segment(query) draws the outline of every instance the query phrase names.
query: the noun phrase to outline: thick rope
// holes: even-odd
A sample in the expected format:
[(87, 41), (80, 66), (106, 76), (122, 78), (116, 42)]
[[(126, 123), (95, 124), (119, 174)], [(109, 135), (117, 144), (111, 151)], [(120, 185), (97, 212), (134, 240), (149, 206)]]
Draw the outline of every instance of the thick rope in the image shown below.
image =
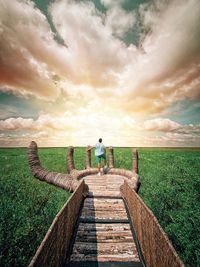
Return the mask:
[(34, 176), (35, 177), (50, 184), (52, 184), (59, 187), (64, 189), (70, 192), (73, 192), (76, 188), (78, 186), (79, 182), (78, 180), (73, 178), (72, 176), (68, 174), (64, 174), (56, 172), (49, 171), (43, 168), (41, 165), (38, 155), (38, 150), (36, 142), (32, 141), (28, 149), (28, 159), (29, 165)]

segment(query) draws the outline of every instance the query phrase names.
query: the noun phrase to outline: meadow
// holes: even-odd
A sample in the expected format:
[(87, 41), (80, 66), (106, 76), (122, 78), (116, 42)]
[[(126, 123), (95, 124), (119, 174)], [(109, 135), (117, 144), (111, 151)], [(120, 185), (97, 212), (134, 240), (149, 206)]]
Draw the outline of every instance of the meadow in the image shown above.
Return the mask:
[[(187, 267), (200, 267), (200, 171), (200, 149), (170, 149), (148, 148), (139, 148), (139, 168), (142, 185), (139, 193), (146, 203), (153, 211), (159, 222), (166, 232), (181, 258)], [(0, 164), (1, 168), (0, 185), (0, 266), (27, 266), (44, 236), (56, 214), (67, 200), (70, 194), (63, 190), (36, 179), (32, 176), (27, 163), (27, 151), (25, 148), (11, 149), (2, 149), (0, 151)], [(50, 170), (61, 172), (66, 172), (66, 148), (46, 148), (39, 149), (39, 153), (42, 165)], [(115, 156), (115, 167), (131, 169), (131, 148), (115, 148), (114, 152)], [(75, 164), (78, 170), (84, 168), (85, 164), (85, 153), (83, 148), (77, 148), (75, 151)], [(92, 161), (93, 166), (96, 164), (95, 159), (93, 154)]]

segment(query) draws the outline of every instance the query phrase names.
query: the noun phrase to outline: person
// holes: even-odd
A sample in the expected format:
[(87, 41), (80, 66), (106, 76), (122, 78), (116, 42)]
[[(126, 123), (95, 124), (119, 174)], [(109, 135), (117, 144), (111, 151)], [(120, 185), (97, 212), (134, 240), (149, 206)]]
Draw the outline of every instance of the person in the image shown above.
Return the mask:
[(102, 138), (100, 138), (98, 143), (93, 147), (92, 146), (87, 149), (88, 150), (92, 150), (90, 149), (95, 148), (95, 155), (97, 159), (98, 167), (98, 174), (100, 177), (101, 173), (100, 171), (101, 169), (101, 159), (105, 160), (104, 161), (104, 168), (106, 165), (106, 158), (105, 154), (106, 152), (106, 148), (104, 144), (102, 142)]

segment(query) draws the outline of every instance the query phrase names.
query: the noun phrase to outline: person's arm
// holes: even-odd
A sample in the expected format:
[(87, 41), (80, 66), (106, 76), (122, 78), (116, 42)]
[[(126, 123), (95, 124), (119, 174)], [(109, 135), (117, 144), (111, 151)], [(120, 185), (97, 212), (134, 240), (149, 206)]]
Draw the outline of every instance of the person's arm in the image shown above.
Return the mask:
[(91, 150), (91, 149), (95, 147), (93, 146), (88, 146), (87, 151)]

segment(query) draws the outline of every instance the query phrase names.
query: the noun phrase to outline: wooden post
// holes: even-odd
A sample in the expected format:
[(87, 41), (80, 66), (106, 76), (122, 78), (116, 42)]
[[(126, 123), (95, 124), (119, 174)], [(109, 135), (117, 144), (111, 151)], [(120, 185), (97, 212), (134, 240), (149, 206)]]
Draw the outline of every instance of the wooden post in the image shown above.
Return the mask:
[(87, 170), (89, 168), (91, 168), (91, 150), (87, 150), (87, 149), (91, 147), (89, 146), (86, 147), (86, 166)]
[(73, 170), (75, 169), (73, 154), (74, 154), (74, 150), (73, 146), (69, 146), (68, 148), (67, 155), (67, 169), (69, 173)]
[(133, 149), (132, 152), (132, 170), (136, 173), (138, 174), (139, 170), (139, 160), (138, 153), (137, 149)]
[(38, 155), (38, 150), (37, 143), (34, 141), (33, 140), (30, 144), (29, 148), (28, 149), (28, 161), (31, 169), (34, 173), (34, 169), (38, 167), (41, 167), (41, 165)]
[(110, 168), (114, 168), (114, 154), (113, 147), (110, 146), (108, 150), (108, 158), (109, 166)]

